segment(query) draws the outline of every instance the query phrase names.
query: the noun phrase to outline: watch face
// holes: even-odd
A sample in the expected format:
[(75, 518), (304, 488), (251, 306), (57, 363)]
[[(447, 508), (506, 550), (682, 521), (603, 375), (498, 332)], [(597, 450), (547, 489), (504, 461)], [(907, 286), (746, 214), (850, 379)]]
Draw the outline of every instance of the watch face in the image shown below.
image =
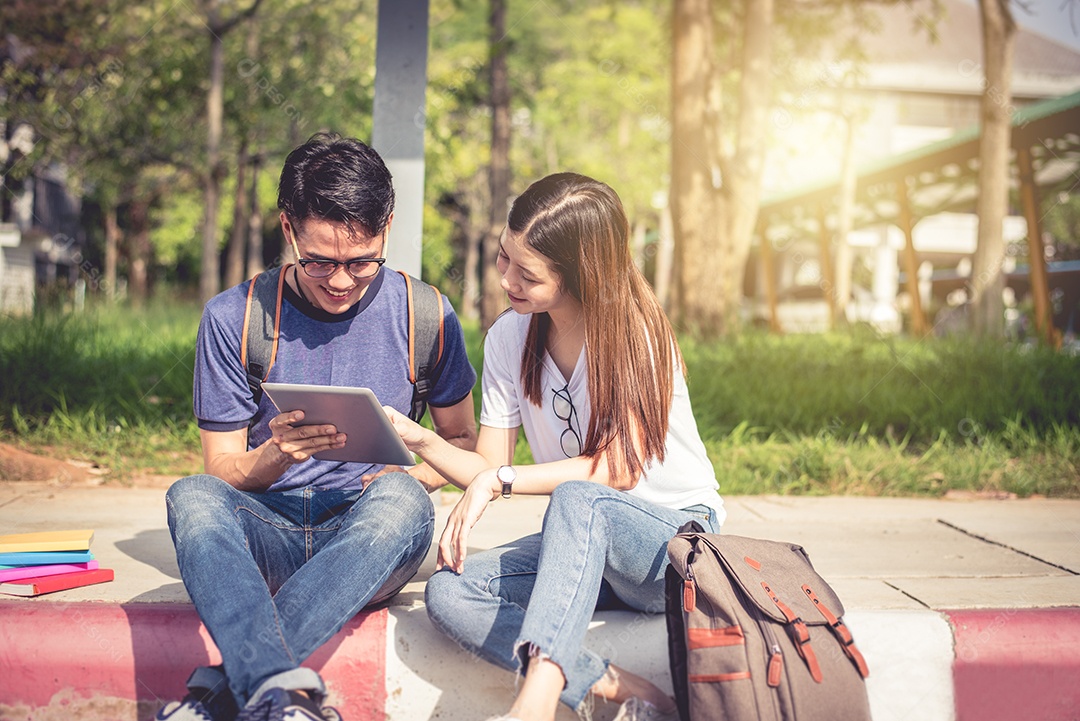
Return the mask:
[(501, 466), (497, 472), (497, 478), (504, 483), (513, 483), (516, 477), (516, 473), (511, 466)]

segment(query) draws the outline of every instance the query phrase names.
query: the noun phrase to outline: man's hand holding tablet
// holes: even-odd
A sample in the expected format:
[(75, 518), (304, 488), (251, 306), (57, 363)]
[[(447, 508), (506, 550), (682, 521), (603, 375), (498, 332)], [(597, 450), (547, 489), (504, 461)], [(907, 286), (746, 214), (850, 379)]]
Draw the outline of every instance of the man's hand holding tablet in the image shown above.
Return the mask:
[(373, 392), (369, 389), (266, 382), (261, 386), (282, 413), (271, 422), (271, 429), (276, 438), (279, 428), (283, 429), (283, 439), (288, 438), (287, 445), (279, 444), (283, 452), (290, 454), (289, 446), (295, 446), (293, 453), (306, 453), (305, 449), (311, 449), (310, 455), (319, 460), (326, 460), (407, 466), (415, 464), (415, 460), (391, 425)]
[(301, 410), (285, 411), (274, 418), (268, 423), (272, 434), (272, 441), (286, 457), (295, 463), (304, 462), (316, 454), (324, 451), (344, 448), (347, 437), (344, 433), (339, 433), (334, 425), (304, 425), (305, 413)]

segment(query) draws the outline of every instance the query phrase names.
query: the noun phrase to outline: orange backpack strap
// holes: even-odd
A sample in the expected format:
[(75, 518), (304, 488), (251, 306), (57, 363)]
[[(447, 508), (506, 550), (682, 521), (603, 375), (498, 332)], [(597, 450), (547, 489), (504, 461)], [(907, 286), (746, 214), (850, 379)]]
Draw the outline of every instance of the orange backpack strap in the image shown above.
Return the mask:
[(789, 606), (779, 599), (767, 582), (762, 581), (761, 585), (773, 602), (784, 616), (787, 621), (787, 626), (796, 650), (806, 663), (814, 682), (821, 683), (823, 679), (821, 668), (810, 642), (809, 630), (801, 618), (797, 617)]
[(426, 411), (428, 397), (442, 370), (440, 365), (444, 344), (444, 314), (441, 294), (436, 288), (413, 277), (402, 271), (398, 271), (405, 280), (407, 292), (408, 318), (408, 377), (414, 388), (409, 417), (418, 422)]
[(241, 362), (245, 369), (249, 386), (256, 404), (260, 404), (262, 396), (262, 383), (266, 380), (275, 361), (279, 342), (282, 295), (286, 271), (291, 265), (277, 267), (255, 276), (250, 284), (246, 303), (241, 342)]
[(844, 652), (855, 666), (862, 678), (867, 678), (869, 674), (868, 666), (863, 656), (854, 643), (853, 637), (846, 625), (827, 607), (820, 601), (812, 589), (807, 585), (803, 585), (802, 589), (807, 596), (828, 623), (830, 629), (840, 643)]

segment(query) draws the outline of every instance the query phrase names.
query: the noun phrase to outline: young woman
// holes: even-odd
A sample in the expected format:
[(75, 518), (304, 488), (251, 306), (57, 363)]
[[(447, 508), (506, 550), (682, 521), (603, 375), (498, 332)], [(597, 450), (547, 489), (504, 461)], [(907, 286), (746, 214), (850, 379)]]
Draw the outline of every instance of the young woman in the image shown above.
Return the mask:
[[(583, 645), (594, 609), (625, 608), (662, 613), (666, 543), (683, 523), (693, 518), (715, 533), (725, 517), (717, 483), (692, 415), (681, 358), (670, 324), (629, 254), (627, 220), (618, 196), (609, 186), (579, 174), (559, 173), (535, 182), (512, 205), (497, 262), (512, 309), (491, 325), (485, 344), (481, 425), (475, 453), (458, 449), (393, 411), (390, 418), (407, 445), (446, 478), (467, 490), (450, 515), (439, 545), (438, 570), (427, 583), (426, 601), (433, 623), (473, 652), (504, 669), (524, 672), (525, 680), (505, 720), (552, 721), (560, 700), (575, 710), (587, 711), (590, 694), (623, 704), (617, 719), (661, 719), (676, 711), (672, 699), (650, 682), (608, 662)], [(514, 494), (551, 495), (541, 533), (465, 558), (469, 533), (491, 501)], [(523, 426), (536, 463), (511, 466), (518, 429)]]

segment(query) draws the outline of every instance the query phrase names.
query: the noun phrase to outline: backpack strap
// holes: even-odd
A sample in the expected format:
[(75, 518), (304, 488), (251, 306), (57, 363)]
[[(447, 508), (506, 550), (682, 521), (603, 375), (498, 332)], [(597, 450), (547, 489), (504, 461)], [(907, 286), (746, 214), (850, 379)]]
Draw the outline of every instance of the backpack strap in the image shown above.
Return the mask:
[(840, 643), (844, 652), (852, 662), (863, 679), (868, 678), (869, 672), (865, 659), (854, 643), (853, 637), (846, 625), (826, 606), (820, 601), (812, 589), (807, 585), (803, 585), (802, 589), (807, 596), (828, 623), (830, 629)]
[(282, 295), (286, 269), (290, 266), (278, 267), (256, 275), (250, 284), (246, 303), (241, 342), (241, 362), (245, 369), (250, 390), (257, 405), (262, 401), (262, 383), (266, 380), (275, 361), (279, 341)]
[(787, 626), (793, 642), (799, 655), (806, 663), (814, 682), (821, 683), (823, 679), (821, 668), (811, 644), (809, 631), (802, 619), (797, 616), (787, 604), (780, 600), (766, 581), (762, 581), (761, 585), (773, 602), (784, 616), (787, 622)]
[(398, 271), (404, 278), (407, 290), (408, 320), (408, 362), (409, 380), (414, 387), (409, 418), (419, 423), (427, 408), (427, 400), (433, 387), (437, 382), (442, 369), (439, 364), (442, 357), (444, 342), (444, 318), (441, 293), (434, 287), (415, 278), (402, 271)]

